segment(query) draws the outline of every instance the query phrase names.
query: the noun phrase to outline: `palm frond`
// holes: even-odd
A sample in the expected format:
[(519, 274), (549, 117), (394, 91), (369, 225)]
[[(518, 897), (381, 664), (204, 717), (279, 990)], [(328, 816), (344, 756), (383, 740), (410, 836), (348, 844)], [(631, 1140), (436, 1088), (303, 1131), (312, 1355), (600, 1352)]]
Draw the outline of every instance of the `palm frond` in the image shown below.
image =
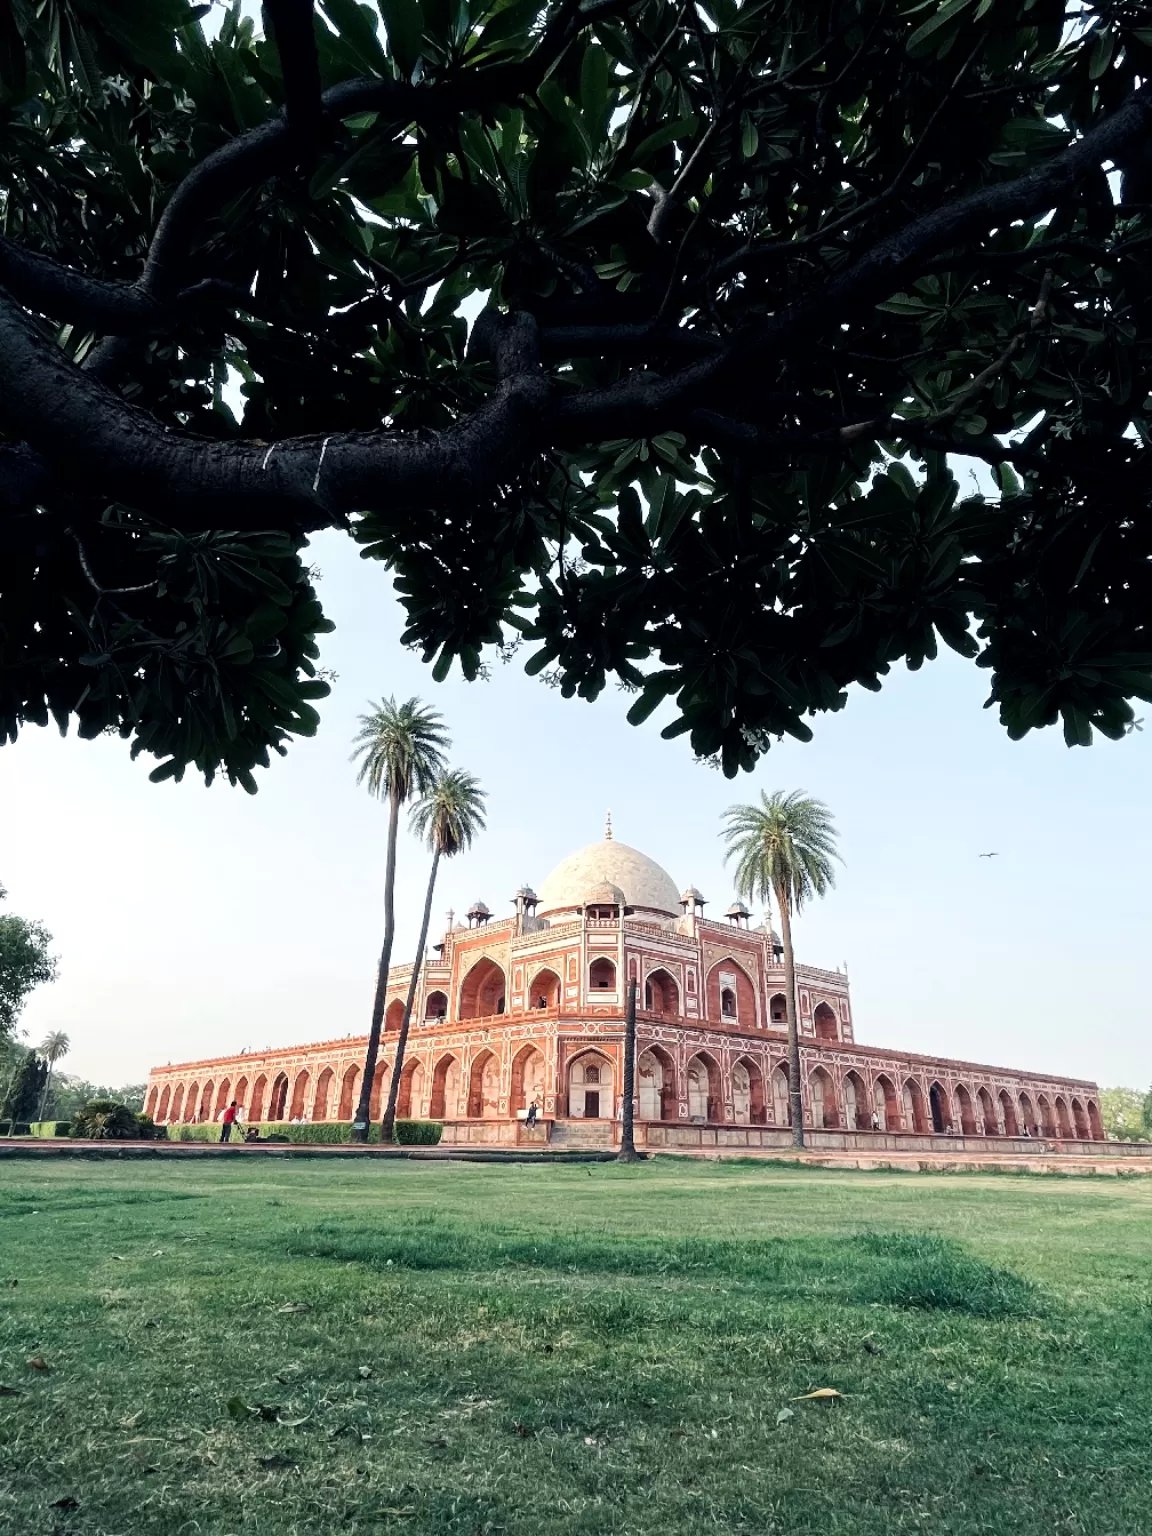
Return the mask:
[(824, 895), (835, 883), (834, 862), (840, 860), (833, 818), (824, 803), (799, 791), (762, 793), (759, 804), (738, 804), (724, 812), (725, 861), (735, 860), (734, 879), (739, 897), (766, 903), (772, 897), (788, 903), (789, 909), (798, 912), (810, 898)]
[(431, 848), (447, 858), (470, 846), (474, 839), (485, 827), (484, 805), (486, 797), (477, 778), (464, 770), (454, 769), (442, 772), (431, 787), (413, 807), (410, 816), (410, 824), (414, 833), (426, 840)]
[(350, 760), (360, 764), (356, 783), (365, 784), (371, 794), (379, 798), (395, 798), (398, 803), (406, 803), (414, 794), (426, 795), (445, 766), (445, 752), (450, 743), (439, 714), (413, 697), (400, 705), (390, 696), (361, 716)]

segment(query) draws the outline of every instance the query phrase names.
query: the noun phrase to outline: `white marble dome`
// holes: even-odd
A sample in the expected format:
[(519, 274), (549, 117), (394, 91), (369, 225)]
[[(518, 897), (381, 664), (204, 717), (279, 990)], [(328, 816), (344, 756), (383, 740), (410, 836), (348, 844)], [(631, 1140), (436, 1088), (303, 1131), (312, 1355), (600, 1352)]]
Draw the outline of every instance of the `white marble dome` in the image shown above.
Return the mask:
[(620, 888), (628, 905), (636, 911), (671, 917), (680, 916), (680, 905), (675, 883), (659, 864), (634, 848), (608, 837), (570, 855), (550, 872), (540, 887), (539, 915), (547, 916), (581, 909), (592, 889), (606, 882)]

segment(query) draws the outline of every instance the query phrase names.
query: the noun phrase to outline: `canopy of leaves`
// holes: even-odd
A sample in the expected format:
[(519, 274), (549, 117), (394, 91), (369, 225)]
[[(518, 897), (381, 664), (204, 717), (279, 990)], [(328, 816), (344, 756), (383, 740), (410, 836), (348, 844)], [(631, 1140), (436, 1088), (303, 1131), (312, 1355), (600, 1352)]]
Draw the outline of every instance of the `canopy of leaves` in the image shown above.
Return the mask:
[[(50, 952), (52, 936), (41, 923), (9, 914), (0, 913), (0, 1044), (11, 1038), (26, 1000), (35, 987), (56, 979), (57, 962)], [(0, 903), (7, 897), (4, 888), (0, 885)]]
[[(444, 675), (454, 662), (476, 676), (487, 648), (525, 642), (530, 671), (590, 699), (612, 679), (636, 693), (634, 722), (674, 702), (668, 729), (735, 774), (783, 733), (807, 739), (813, 714), (841, 707), (853, 682), (874, 689), (897, 660), (918, 668), (944, 642), (991, 671), (991, 698), (1011, 736), (1060, 720), (1070, 745), (1130, 727), (1130, 698), (1152, 699), (1149, 436), (1152, 340), (1152, 29), (1141, 0), (384, 0), (320, 0), (312, 17), (279, 0), (266, 38), (235, 8), (211, 41), (186, 0), (15, 0), (0, 11), (0, 630), (0, 739), (30, 720), (120, 732), (177, 778), (190, 763), (253, 788), (252, 769), (316, 724), (316, 637), (327, 627), (299, 552), (309, 530), (341, 525), (393, 571), (408, 615), (407, 639)], [(955, 455), (990, 465), (999, 497), (959, 496)], [(229, 406), (228, 379), (241, 380), (241, 416)]]
[(1146, 1095), (1139, 1091), (1121, 1087), (1101, 1090), (1099, 1105), (1103, 1124), (1107, 1136), (1112, 1139), (1129, 1141), (1142, 1139), (1152, 1134), (1152, 1127), (1145, 1118), (1146, 1100), (1152, 1101), (1152, 1094)]

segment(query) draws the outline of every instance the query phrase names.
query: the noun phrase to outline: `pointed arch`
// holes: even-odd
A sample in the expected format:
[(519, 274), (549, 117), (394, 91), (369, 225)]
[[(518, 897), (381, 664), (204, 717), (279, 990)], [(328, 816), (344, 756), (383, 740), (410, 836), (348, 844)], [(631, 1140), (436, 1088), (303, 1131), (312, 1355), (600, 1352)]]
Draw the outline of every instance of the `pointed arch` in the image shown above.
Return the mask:
[(284, 1121), (289, 1084), (286, 1072), (281, 1071), (276, 1076), (272, 1084), (267, 1117), (269, 1121)]
[(215, 1105), (214, 1118), (218, 1118), (230, 1102), (229, 1094), (230, 1090), (230, 1082), (229, 1078), (224, 1078), (217, 1088)]
[(775, 1068), (771, 1076), (773, 1120), (777, 1126), (791, 1126), (791, 1107), (788, 1065), (782, 1063)]
[(809, 1076), (809, 1090), (812, 1125), (814, 1129), (836, 1129), (841, 1125), (834, 1082), (829, 1072), (821, 1066), (817, 1066)]
[(1022, 1124), (1028, 1135), (1035, 1137), (1039, 1132), (1039, 1128), (1036, 1111), (1027, 1092), (1022, 1091), (1019, 1096), (1020, 1115)]
[(454, 1054), (448, 1053), (441, 1057), (433, 1070), (430, 1108), (429, 1112), (432, 1119), (454, 1118), (459, 1112), (460, 1062)]
[(696, 1122), (716, 1123), (723, 1121), (723, 1094), (720, 1068), (714, 1057), (708, 1051), (699, 1051), (689, 1059), (686, 1070), (689, 1111), (689, 1119)]
[(173, 1094), (168, 1116), (169, 1123), (179, 1123), (181, 1115), (184, 1091), (184, 1086), (181, 1082), (176, 1088)]
[(999, 1114), (1003, 1124), (1004, 1135), (1014, 1137), (1019, 1135), (1019, 1128), (1015, 1106), (1011, 1094), (1006, 1090), (1001, 1090), (998, 1096)]
[(666, 967), (657, 967), (648, 973), (645, 979), (643, 994), (643, 1005), (646, 1011), (667, 1015), (679, 1016), (681, 1012), (680, 993), (677, 982)]
[(951, 1109), (946, 1087), (938, 1080), (933, 1080), (929, 1087), (929, 1104), (932, 1132), (937, 1135), (951, 1130)]
[(447, 1018), (448, 1008), (448, 997), (446, 992), (440, 989), (436, 989), (429, 993), (425, 1001), (424, 1014), (425, 1020), (442, 1020)]
[(170, 1094), (171, 1090), (169, 1085), (165, 1084), (161, 1093), (159, 1103), (159, 1107), (157, 1119), (159, 1123), (165, 1123), (168, 1117)]
[(294, 1080), (288, 1114), (290, 1120), (303, 1120), (308, 1088), (311, 1082), (310, 1073), (305, 1069), (301, 1069), (297, 1074)]
[(532, 978), (528, 991), (528, 1006), (532, 1009), (558, 1009), (561, 997), (561, 979), (552, 967), (542, 967)]
[(614, 1111), (615, 1076), (612, 1061), (601, 1052), (594, 1049), (585, 1049), (572, 1060), (568, 1069), (568, 1114), (575, 1118), (612, 1119)]
[(994, 1136), (999, 1134), (999, 1127), (994, 1103), (988, 1089), (982, 1086), (977, 1090), (977, 1101), (982, 1132), (986, 1136)]
[(197, 1081), (193, 1081), (189, 1088), (184, 1101), (184, 1123), (191, 1123), (196, 1120), (199, 1092), (199, 1085)]
[(844, 1073), (843, 1082), (844, 1113), (845, 1127), (850, 1130), (865, 1130), (870, 1128), (871, 1111), (864, 1083), (858, 1072), (852, 1069)]
[(646, 1120), (675, 1120), (677, 1116), (677, 1098), (674, 1060), (662, 1047), (653, 1044), (646, 1047), (639, 1055), (636, 1066), (639, 1118)]
[(918, 1081), (913, 1078), (907, 1078), (902, 1087), (902, 1108), (906, 1129), (921, 1134), (926, 1134), (930, 1123), (927, 1116), (924, 1093)]
[(378, 1058), (375, 1070), (370, 1098), (369, 1113), (369, 1119), (372, 1124), (381, 1118), (384, 1097), (388, 1090), (391, 1072), (391, 1063)]
[(390, 1002), (386, 1009), (384, 1021), (384, 1033), (399, 1033), (402, 1026), (405, 1004), (404, 1000), (397, 997)]
[(354, 1063), (346, 1069), (342, 1078), (338, 1114), (338, 1119), (342, 1121), (351, 1120), (358, 1102), (361, 1076), (361, 1069)]
[(617, 984), (617, 970), (615, 962), (606, 956), (600, 956), (591, 962), (588, 972), (588, 987), (590, 992), (615, 991)]
[(490, 956), (483, 956), (477, 959), (465, 976), (460, 986), (457, 1017), (462, 1020), (494, 1016), (506, 1012), (506, 979), (504, 970)]
[(514, 1117), (519, 1111), (526, 1110), (535, 1101), (540, 1109), (543, 1105), (545, 1090), (545, 1058), (536, 1045), (526, 1044), (517, 1054), (512, 1061), (509, 1110)]
[(246, 1111), (249, 1084), (246, 1076), (242, 1076), (233, 1084), (232, 1096), (241, 1111)]
[(777, 991), (770, 999), (769, 1006), (769, 1022), (774, 1025), (787, 1026), (787, 1004), (785, 994)]
[(967, 1086), (962, 1083), (957, 1083), (955, 1090), (955, 1094), (958, 1123), (963, 1134), (967, 1136), (978, 1135), (976, 1114), (972, 1096)]
[(840, 1037), (839, 1020), (837, 1014), (826, 1001), (821, 1001), (815, 1007), (813, 1017), (816, 1038), (825, 1041), (837, 1041)]
[(767, 1117), (764, 1074), (760, 1065), (752, 1056), (745, 1054), (738, 1058), (732, 1065), (733, 1117), (737, 1124), (765, 1124)]
[(1043, 1135), (1054, 1138), (1057, 1134), (1057, 1127), (1051, 1103), (1046, 1094), (1040, 1093), (1037, 1097), (1037, 1107)]
[(1067, 1102), (1063, 1095), (1057, 1095), (1054, 1102), (1058, 1133), (1062, 1138), (1071, 1139), (1073, 1135), (1073, 1130)]
[(397, 1119), (408, 1119), (417, 1117), (422, 1103), (425, 1083), (425, 1069), (423, 1063), (417, 1058), (411, 1058), (406, 1061), (401, 1073), (397, 1097)]
[(319, 1074), (313, 1108), (312, 1116), (313, 1122), (322, 1122), (327, 1121), (335, 1076), (332, 1066), (326, 1066)]
[(145, 1113), (154, 1120), (157, 1118), (156, 1113), (158, 1098), (158, 1086), (154, 1083), (150, 1088), (148, 1094), (145, 1107)]
[[(704, 989), (706, 1018), (713, 1021), (751, 1026), (757, 1023), (756, 989), (755, 984), (742, 963), (730, 954), (714, 963), (707, 972)], [(731, 994), (727, 1000), (721, 995), (725, 992)]]
[(208, 1080), (202, 1088), (198, 1110), (198, 1118), (200, 1122), (205, 1122), (211, 1119), (214, 1085), (213, 1080)]
[(1088, 1099), (1086, 1105), (1086, 1110), (1092, 1139), (1102, 1141), (1106, 1139), (1098, 1104), (1092, 1099)]
[(469, 1073), (468, 1114), (470, 1118), (495, 1118), (499, 1113), (500, 1081), (500, 1060), (491, 1049), (483, 1049), (473, 1059)]
[(900, 1106), (895, 1084), (887, 1074), (880, 1074), (874, 1077), (872, 1099), (875, 1128), (887, 1132), (892, 1132), (901, 1130)]
[(267, 1089), (267, 1078), (264, 1074), (260, 1074), (253, 1083), (251, 1107), (247, 1118), (251, 1122), (257, 1122), (263, 1118), (265, 1105), (265, 1097)]

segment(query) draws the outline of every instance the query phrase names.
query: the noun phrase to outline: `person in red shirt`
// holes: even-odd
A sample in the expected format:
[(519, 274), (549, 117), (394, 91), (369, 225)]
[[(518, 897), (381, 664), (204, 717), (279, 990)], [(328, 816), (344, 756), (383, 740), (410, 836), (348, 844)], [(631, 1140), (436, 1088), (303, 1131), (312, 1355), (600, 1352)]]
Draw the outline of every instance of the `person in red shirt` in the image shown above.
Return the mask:
[(238, 1114), (238, 1106), (236, 1101), (232, 1101), (225, 1110), (222, 1119), (221, 1143), (229, 1142)]

